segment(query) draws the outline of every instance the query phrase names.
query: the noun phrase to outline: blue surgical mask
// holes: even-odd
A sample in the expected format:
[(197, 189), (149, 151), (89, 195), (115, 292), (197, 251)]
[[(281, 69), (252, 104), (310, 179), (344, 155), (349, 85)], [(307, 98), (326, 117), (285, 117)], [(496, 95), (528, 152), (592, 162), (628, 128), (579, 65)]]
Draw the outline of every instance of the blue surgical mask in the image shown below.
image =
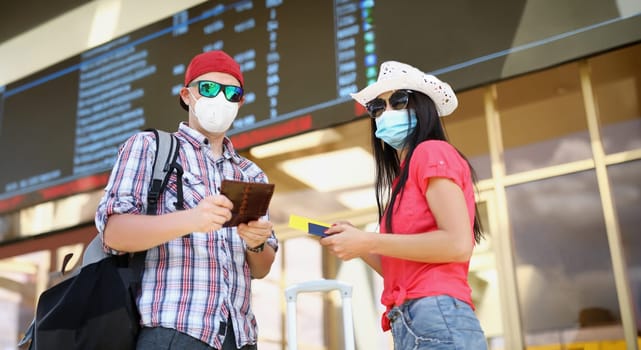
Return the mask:
[(375, 136), (396, 149), (399, 150), (403, 147), (407, 136), (412, 132), (415, 127), (417, 122), (415, 113), (413, 109), (409, 109), (410, 119), (408, 123), (408, 109), (403, 109), (401, 110), (389, 110), (384, 112), (375, 120), (377, 128)]

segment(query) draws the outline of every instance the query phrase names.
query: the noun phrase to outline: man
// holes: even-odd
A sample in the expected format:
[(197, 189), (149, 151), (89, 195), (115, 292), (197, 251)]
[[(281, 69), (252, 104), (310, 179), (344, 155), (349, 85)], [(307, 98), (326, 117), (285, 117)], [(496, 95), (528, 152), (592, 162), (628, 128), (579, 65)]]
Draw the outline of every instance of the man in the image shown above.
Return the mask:
[(103, 240), (104, 249), (114, 254), (147, 251), (140, 295), (137, 302), (143, 327), (138, 338), (137, 349), (240, 349), (247, 350), (256, 349), (257, 326), (250, 302), (251, 278), (264, 278), (270, 270), (278, 245), (268, 217), (234, 227), (222, 227), (231, 217), (232, 202), (220, 193), (221, 180), (225, 179), (267, 183), (267, 176), (257, 165), (237, 154), (229, 138), (225, 136), (243, 102), (243, 77), (238, 64), (223, 51), (211, 51), (194, 56), (187, 68), (179, 102), (188, 112), (188, 123), (181, 122), (176, 133), (180, 143), (178, 162), (183, 169), (182, 184), (185, 210), (175, 210), (179, 183), (173, 174), (158, 201), (158, 212), (145, 215), (147, 190), (151, 178), (156, 145), (152, 132), (140, 132), (128, 139), (120, 148), (118, 156), (96, 214), (96, 225)]

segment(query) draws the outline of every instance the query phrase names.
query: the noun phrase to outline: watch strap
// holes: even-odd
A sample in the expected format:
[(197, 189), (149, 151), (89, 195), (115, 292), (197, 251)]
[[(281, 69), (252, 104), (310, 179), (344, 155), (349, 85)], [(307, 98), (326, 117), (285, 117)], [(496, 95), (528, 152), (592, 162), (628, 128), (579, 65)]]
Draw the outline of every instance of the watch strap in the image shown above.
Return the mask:
[(247, 250), (255, 253), (259, 253), (263, 251), (265, 246), (265, 242), (264, 242), (259, 245), (255, 247), (247, 247)]

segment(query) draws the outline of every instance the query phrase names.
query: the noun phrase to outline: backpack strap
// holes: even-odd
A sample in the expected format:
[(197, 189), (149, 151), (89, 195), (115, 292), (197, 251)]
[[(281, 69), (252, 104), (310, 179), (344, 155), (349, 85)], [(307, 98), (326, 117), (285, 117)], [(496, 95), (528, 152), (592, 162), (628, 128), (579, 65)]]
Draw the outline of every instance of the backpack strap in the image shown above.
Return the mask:
[[(150, 131), (154, 133), (156, 142), (156, 151), (153, 166), (152, 178), (150, 182), (147, 196), (147, 214), (154, 215), (158, 214), (158, 202), (160, 195), (165, 188), (172, 172), (176, 171), (177, 177), (177, 202), (173, 204), (177, 210), (183, 210), (184, 206), (182, 182), (183, 169), (177, 161), (180, 145), (178, 138), (173, 134), (162, 130), (152, 129), (145, 130)], [(131, 267), (136, 278), (136, 283), (131, 290), (135, 299), (136, 293), (140, 286), (146, 254), (146, 250), (129, 255), (129, 266)]]
[(171, 173), (175, 171), (177, 176), (177, 201), (174, 205), (178, 211), (184, 209), (182, 182), (183, 169), (177, 161), (179, 150), (179, 142), (176, 136), (171, 133), (155, 129), (148, 129), (145, 131), (150, 131), (154, 133), (156, 142), (156, 152), (153, 167), (152, 179), (149, 186), (147, 203), (148, 201), (147, 213), (153, 215), (157, 214), (158, 206), (158, 200), (160, 195), (167, 185)]

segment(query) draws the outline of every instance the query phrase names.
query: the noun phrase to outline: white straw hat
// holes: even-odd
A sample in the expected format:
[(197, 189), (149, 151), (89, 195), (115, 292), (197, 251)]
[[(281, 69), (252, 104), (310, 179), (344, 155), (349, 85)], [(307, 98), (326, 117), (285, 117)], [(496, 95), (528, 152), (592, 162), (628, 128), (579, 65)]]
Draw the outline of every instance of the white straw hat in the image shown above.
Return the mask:
[(370, 101), (374, 99), (381, 94), (388, 91), (403, 89), (407, 89), (422, 92), (431, 98), (435, 104), (438, 114), (442, 117), (450, 114), (458, 107), (458, 101), (455, 94), (450, 85), (440, 80), (434, 76), (425, 73), (412, 66), (400, 62), (392, 61), (386, 61), (381, 64), (377, 81), (358, 92), (349, 95), (364, 107)]

